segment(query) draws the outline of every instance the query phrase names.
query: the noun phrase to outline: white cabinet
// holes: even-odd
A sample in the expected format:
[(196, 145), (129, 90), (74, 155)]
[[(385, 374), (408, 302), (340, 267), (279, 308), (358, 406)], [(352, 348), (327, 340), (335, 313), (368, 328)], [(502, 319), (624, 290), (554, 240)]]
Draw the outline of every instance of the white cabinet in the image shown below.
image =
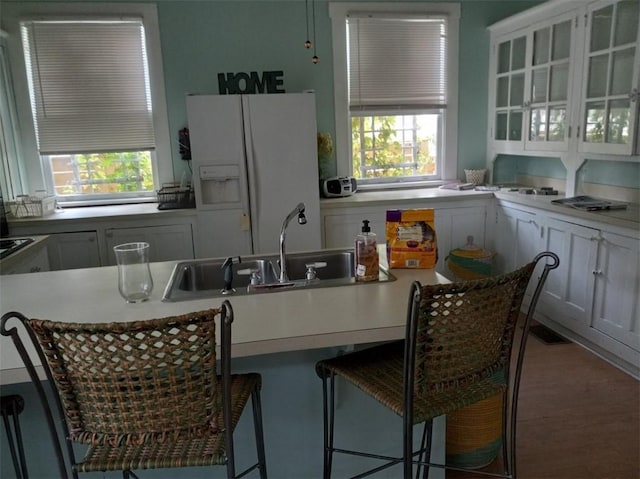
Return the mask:
[(591, 325), (594, 329), (628, 346), (636, 352), (640, 352), (640, 277), (638, 273), (640, 269), (640, 242), (638, 238), (629, 237), (609, 232), (602, 231), (598, 243), (598, 258), (596, 267), (592, 272), (595, 278), (594, 303)]
[(498, 144), (514, 142), (519, 148), (523, 140), (523, 111), (525, 104), (525, 59), (527, 48), (527, 33), (520, 31), (501, 38), (491, 46), (495, 53), (496, 61), (492, 62), (492, 71), (496, 71), (493, 91), (495, 92), (493, 121), (491, 131), (493, 140)]
[(51, 268), (53, 270), (71, 269), (95, 267), (101, 266), (101, 261), (98, 240), (98, 236), (96, 231), (84, 231), (80, 232), (60, 233), (51, 234), (48, 239), (49, 257)]
[(542, 249), (542, 230), (540, 217), (535, 213), (521, 209), (503, 206), (498, 206), (496, 212), (495, 247), (496, 252), (495, 265), (498, 271), (503, 272), (513, 271), (531, 261)]
[(324, 226), (323, 224), (324, 248), (348, 247), (353, 246), (356, 235), (360, 233), (363, 224), (363, 220), (369, 220), (370, 227), (372, 232), (378, 235), (378, 242), (385, 242), (386, 207), (378, 208), (361, 208), (363, 209), (352, 208), (346, 209), (342, 212), (323, 215)]
[(150, 244), (150, 262), (193, 259), (194, 255), (193, 237), (190, 223), (189, 224), (151, 226), (130, 228), (112, 228), (105, 230), (107, 253), (107, 264), (112, 265), (116, 264), (115, 255), (113, 251), (113, 247), (120, 244), (132, 242), (146, 242)]
[(631, 155), (637, 131), (636, 124), (638, 120), (638, 80), (640, 72), (640, 4), (637, 0), (617, 1), (606, 0), (594, 2), (588, 5), (586, 16), (587, 23), (586, 27), (582, 68), (583, 83), (582, 88), (580, 124), (580, 151), (587, 152)]
[[(435, 224), (438, 252), (438, 261), (436, 267), (437, 272), (446, 274), (446, 258), (451, 250), (464, 246), (467, 242), (467, 236), (474, 236), (474, 244), (485, 245), (485, 230), (487, 209), (485, 205), (479, 206), (467, 206), (455, 207), (447, 206), (439, 207), (435, 205)], [(338, 212), (334, 211), (328, 214), (323, 214), (324, 247), (328, 248), (341, 247), (352, 247), (355, 237), (361, 230), (363, 220), (370, 220), (371, 231), (377, 234), (379, 242), (386, 242), (386, 210), (391, 209), (420, 208), (425, 206), (392, 205), (387, 206), (379, 206), (355, 207), (344, 208)]]
[(559, 158), (566, 171), (566, 185), (563, 189), (569, 197), (580, 193), (581, 169), (586, 160), (615, 161), (640, 161), (640, 91), (640, 2), (636, 0), (550, 0), (490, 26), (491, 43), (489, 71), (487, 151), (487, 167), (492, 169), (498, 155), (530, 156)]
[[(496, 220), (495, 241), (496, 255), (494, 263), (497, 270), (504, 273), (512, 271), (530, 262), (543, 250), (542, 237), (543, 232), (542, 225), (542, 218), (535, 213), (511, 207), (499, 206), (496, 210)], [(523, 301), (524, 308), (529, 306), (535, 285), (532, 281), (525, 294)]]
[(154, 205), (142, 204), (105, 207), (79, 208), (71, 208), (46, 218), (20, 221), (11, 224), (12, 232), (15, 236), (29, 237), (39, 235), (48, 235), (49, 255), (51, 270), (86, 268), (115, 265), (113, 246), (129, 242), (145, 241), (151, 244), (150, 260), (154, 262), (190, 259), (194, 259), (194, 245), (193, 240), (198, 228), (195, 210), (174, 210), (158, 211)]
[(448, 255), (452, 250), (463, 247), (467, 244), (467, 238), (472, 235), (474, 244), (481, 246), (485, 246), (486, 230), (486, 218), (487, 212), (485, 207), (476, 207), (450, 208), (435, 209), (435, 221), (438, 249), (438, 261), (436, 267), (437, 271), (445, 274), (448, 278), (453, 278), (453, 274), (446, 270), (446, 259)]
[(42, 272), (50, 270), (48, 254), (46, 246), (46, 242), (40, 242), (17, 252), (7, 258), (3, 259), (0, 263), (0, 274), (17, 274)]
[(544, 249), (555, 252), (561, 260), (558, 268), (549, 275), (543, 291), (539, 300), (538, 310), (576, 332), (582, 334), (587, 334), (593, 305), (593, 297), (595, 277), (593, 273), (596, 269), (598, 249), (599, 230), (552, 218), (547, 218), (545, 222)]
[[(560, 266), (549, 274), (538, 302), (536, 316), (541, 322), (576, 341), (583, 344), (635, 374), (640, 374), (640, 262), (640, 238), (630, 230), (628, 236), (594, 224), (578, 224), (576, 219), (553, 214), (533, 208), (499, 204), (497, 208), (495, 237), (498, 265), (502, 271), (510, 271), (528, 262), (540, 251), (552, 251), (559, 256)], [(532, 292), (530, 287), (525, 305)]]
[(532, 15), (531, 20), (519, 28), (504, 21), (502, 27), (493, 28), (490, 59), (489, 128), (489, 140), (495, 153), (516, 153), (524, 150), (541, 151), (566, 151), (568, 147), (573, 74), (579, 13), (574, 9), (561, 5), (542, 21), (543, 15)]

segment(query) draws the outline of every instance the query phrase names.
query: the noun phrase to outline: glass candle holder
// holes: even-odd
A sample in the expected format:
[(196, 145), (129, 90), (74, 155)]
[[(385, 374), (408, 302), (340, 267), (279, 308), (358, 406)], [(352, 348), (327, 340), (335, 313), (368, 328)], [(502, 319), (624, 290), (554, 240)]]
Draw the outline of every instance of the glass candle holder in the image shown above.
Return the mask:
[(135, 242), (118, 245), (113, 247), (116, 258), (118, 269), (118, 288), (121, 295), (128, 303), (136, 303), (146, 301), (149, 297), (153, 288), (153, 283), (149, 265), (149, 244), (145, 242)]

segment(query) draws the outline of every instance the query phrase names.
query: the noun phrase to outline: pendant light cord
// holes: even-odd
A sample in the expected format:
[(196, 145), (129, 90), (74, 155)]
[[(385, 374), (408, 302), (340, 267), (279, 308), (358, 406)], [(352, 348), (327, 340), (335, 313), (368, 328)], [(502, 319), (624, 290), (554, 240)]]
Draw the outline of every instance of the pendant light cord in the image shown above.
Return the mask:
[(313, 46), (314, 54), (312, 60), (314, 64), (318, 63), (319, 60), (316, 54), (316, 27), (315, 8), (316, 0), (312, 0), (312, 6), (313, 28)]

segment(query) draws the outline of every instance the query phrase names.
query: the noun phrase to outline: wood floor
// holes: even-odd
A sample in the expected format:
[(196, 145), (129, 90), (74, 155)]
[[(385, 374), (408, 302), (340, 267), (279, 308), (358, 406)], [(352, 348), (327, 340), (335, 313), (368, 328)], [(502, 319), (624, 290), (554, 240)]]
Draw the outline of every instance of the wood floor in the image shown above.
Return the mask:
[[(520, 394), (517, 433), (517, 462), (519, 479), (640, 479), (640, 382), (624, 373), (576, 344), (546, 344), (531, 334), (527, 344)], [(448, 473), (447, 478), (477, 478), (484, 476), (455, 473)]]

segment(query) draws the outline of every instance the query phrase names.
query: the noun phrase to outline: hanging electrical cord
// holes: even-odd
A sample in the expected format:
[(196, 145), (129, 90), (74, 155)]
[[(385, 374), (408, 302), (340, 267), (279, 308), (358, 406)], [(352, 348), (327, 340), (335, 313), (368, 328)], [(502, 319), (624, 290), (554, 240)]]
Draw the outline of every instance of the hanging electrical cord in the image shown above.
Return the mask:
[(312, 58), (312, 63), (316, 65), (319, 61), (319, 59), (316, 53), (316, 28), (315, 7), (315, 0), (312, 0), (312, 4), (313, 26), (313, 46), (314, 54)]
[(304, 44), (305, 48), (309, 49), (312, 45), (311, 41), (309, 39), (309, 13), (308, 4), (309, 0), (305, 0), (305, 10), (306, 30), (306, 37), (307, 39)]

